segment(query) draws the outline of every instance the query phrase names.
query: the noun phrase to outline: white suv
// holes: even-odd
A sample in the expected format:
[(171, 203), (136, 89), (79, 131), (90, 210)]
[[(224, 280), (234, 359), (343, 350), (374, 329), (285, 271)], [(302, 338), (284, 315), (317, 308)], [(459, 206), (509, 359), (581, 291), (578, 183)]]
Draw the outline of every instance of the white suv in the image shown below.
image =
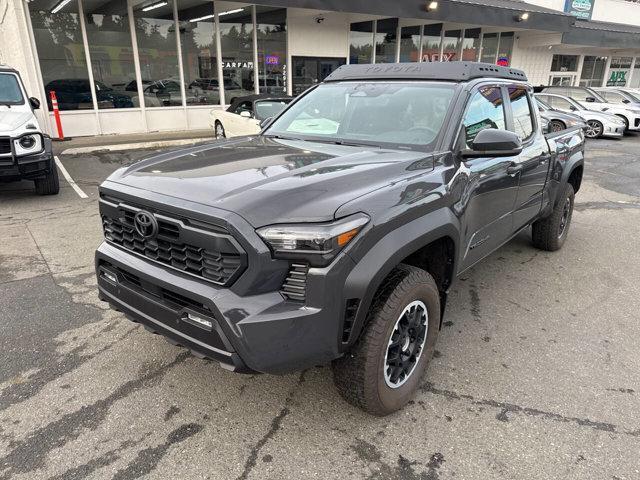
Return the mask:
[(43, 133), (34, 114), (34, 110), (40, 108), (40, 102), (36, 98), (28, 97), (20, 76), (16, 70), (0, 64), (0, 182), (7, 182), (23, 180), (31, 180), (35, 181), (36, 193), (44, 195), (57, 194), (59, 190), (59, 181), (52, 151), (51, 139)]
[(551, 93), (566, 96), (573, 99), (589, 110), (595, 110), (613, 114), (624, 120), (626, 126), (625, 130), (636, 131), (640, 131), (640, 107), (624, 104), (618, 104), (609, 102), (599, 93), (592, 89), (587, 87), (565, 86), (551, 86), (543, 89), (542, 93)]

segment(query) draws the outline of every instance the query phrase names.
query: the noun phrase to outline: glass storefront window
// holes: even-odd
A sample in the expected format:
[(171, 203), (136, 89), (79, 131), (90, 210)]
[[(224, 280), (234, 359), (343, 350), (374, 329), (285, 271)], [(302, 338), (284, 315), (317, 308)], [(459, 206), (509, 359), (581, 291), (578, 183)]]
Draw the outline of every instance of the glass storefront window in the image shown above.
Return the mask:
[(135, 70), (126, 0), (114, 0), (106, 8), (104, 2), (97, 0), (83, 0), (83, 7), (92, 71), (94, 79), (98, 109), (139, 107), (138, 93), (136, 89), (127, 90), (127, 86), (135, 82)]
[(418, 62), (420, 54), (421, 28), (420, 26), (401, 27), (400, 44), (400, 62)]
[(514, 36), (513, 32), (501, 32), (500, 36), (497, 61), (496, 60), (497, 65), (506, 66), (510, 66), (513, 47), (514, 41)]
[(553, 72), (573, 72), (577, 71), (578, 61), (578, 55), (559, 55), (555, 54), (557, 55), (553, 55), (551, 70)]
[(610, 66), (609, 75), (606, 86), (618, 86), (625, 87), (631, 70), (631, 66), (633, 61), (633, 57), (612, 57)]
[(481, 54), (480, 61), (484, 63), (495, 64), (498, 51), (499, 33), (484, 33), (482, 41), (482, 49)]
[(217, 3), (215, 4), (219, 17), (224, 88), (225, 92), (225, 102), (229, 104), (238, 97), (254, 94), (254, 68), (252, 7), (232, 8), (222, 7)]
[(260, 93), (279, 94), (286, 94), (287, 43), (286, 24), (286, 8), (275, 8), (256, 6), (259, 77), (258, 80)]
[(462, 45), (462, 61), (477, 61), (479, 49), (480, 49), (480, 40), (481, 28), (475, 28), (473, 29), (465, 29), (464, 34), (464, 39)]
[[(147, 108), (182, 105), (182, 98), (177, 51), (176, 34), (176, 27), (174, 21), (172, 0), (138, 2), (133, 6), (137, 44), (140, 63), (143, 95), (144, 103)], [(133, 81), (125, 88), (129, 91), (137, 91), (137, 82)]]
[(349, 59), (351, 64), (366, 64), (372, 62), (373, 42), (373, 22), (371, 21), (352, 23), (350, 29), (350, 48)]
[(186, 101), (186, 105), (205, 105), (220, 104), (220, 88), (218, 78), (213, 4), (209, 1), (197, 0), (180, 0), (178, 4), (178, 12), (180, 39), (184, 77)]
[(396, 57), (397, 33), (398, 19), (396, 18), (390, 18), (376, 21), (375, 50), (375, 63), (396, 63)]
[(589, 87), (593, 86), (598, 87), (602, 86), (604, 76), (604, 72), (606, 67), (607, 57), (585, 56), (584, 58), (580, 81), (579, 85)]
[(431, 24), (427, 25), (424, 25), (422, 44), (422, 61), (434, 62), (435, 61), (440, 61), (440, 52), (441, 40), (442, 24)]
[(463, 31), (459, 30), (449, 30), (445, 31), (443, 41), (443, 51), (441, 61), (455, 61), (460, 60), (460, 52), (462, 41), (461, 35)]
[(55, 91), (60, 110), (93, 109), (93, 103), (80, 25), (80, 18), (78, 10), (78, 4), (74, 1), (64, 4), (60, 2), (54, 3), (43, 0), (34, 0), (28, 4), (42, 76), (48, 104), (51, 110), (50, 92)]

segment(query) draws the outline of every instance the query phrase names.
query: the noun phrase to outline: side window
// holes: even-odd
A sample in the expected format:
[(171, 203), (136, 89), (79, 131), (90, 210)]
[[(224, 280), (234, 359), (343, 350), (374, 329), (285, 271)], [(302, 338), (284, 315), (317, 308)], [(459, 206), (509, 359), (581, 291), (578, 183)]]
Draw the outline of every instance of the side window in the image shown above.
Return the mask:
[(554, 97), (553, 99), (554, 105), (557, 108), (563, 110), (571, 110), (572, 104), (567, 100), (563, 98), (558, 97)]
[(508, 91), (513, 114), (514, 128), (514, 132), (523, 140), (528, 139), (533, 133), (533, 115), (530, 106), (526, 89), (519, 87), (509, 87)]
[(485, 87), (480, 89), (473, 95), (463, 120), (463, 125), (466, 145), (470, 148), (477, 134), (482, 130), (489, 128), (506, 130), (506, 125), (502, 93), (500, 87)]
[(241, 103), (240, 103), (236, 109), (235, 109), (234, 113), (239, 114), (243, 111), (247, 111), (251, 113), (252, 113), (252, 105), (251, 101), (245, 101)]
[(569, 91), (569, 96), (574, 99), (580, 102), (585, 102), (587, 97), (591, 96), (587, 90), (585, 90), (578, 88), (570, 88)]
[(612, 92), (607, 91), (603, 92), (600, 93), (603, 93), (606, 100), (611, 103), (618, 104), (623, 104), (623, 96), (615, 92)]

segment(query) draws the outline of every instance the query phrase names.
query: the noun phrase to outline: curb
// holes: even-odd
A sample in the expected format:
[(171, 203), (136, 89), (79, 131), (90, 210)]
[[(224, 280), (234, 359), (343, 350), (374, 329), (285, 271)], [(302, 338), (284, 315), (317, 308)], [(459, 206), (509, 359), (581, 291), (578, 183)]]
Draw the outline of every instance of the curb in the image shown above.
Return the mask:
[(100, 152), (111, 152), (131, 150), (146, 149), (173, 146), (188, 145), (215, 140), (215, 137), (203, 137), (199, 138), (151, 141), (147, 142), (141, 142), (106, 145), (91, 146), (83, 147), (76, 147), (63, 150), (60, 154), (63, 155), (73, 155)]

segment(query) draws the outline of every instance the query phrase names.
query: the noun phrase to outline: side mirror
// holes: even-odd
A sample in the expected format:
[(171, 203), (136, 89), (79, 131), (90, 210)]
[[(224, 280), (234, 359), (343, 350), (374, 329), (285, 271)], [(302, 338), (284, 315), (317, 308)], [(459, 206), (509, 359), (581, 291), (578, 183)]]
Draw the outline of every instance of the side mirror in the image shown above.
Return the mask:
[(269, 117), (262, 120), (259, 125), (261, 129), (263, 129), (267, 127), (272, 121), (274, 117)]
[(242, 110), (239, 115), (242, 117), (247, 118), (252, 118), (252, 113), (246, 110)]
[(592, 103), (596, 102), (596, 99), (595, 98), (590, 96), (591, 97), (586, 97), (585, 100), (587, 102)]
[(518, 135), (511, 131), (488, 128), (478, 132), (473, 141), (470, 149), (461, 151), (461, 155), (465, 158), (490, 157), (499, 157), (514, 156), (519, 154), (523, 151), (522, 143)]
[(31, 106), (34, 110), (39, 109), (41, 105), (40, 101), (36, 98), (34, 97), (30, 97), (29, 100), (29, 102)]
[(570, 110), (572, 111), (576, 111), (577, 109), (578, 108), (573, 105), (570, 105)]
[(632, 102), (631, 101), (627, 99), (623, 99), (622, 101), (624, 104), (628, 104)]

